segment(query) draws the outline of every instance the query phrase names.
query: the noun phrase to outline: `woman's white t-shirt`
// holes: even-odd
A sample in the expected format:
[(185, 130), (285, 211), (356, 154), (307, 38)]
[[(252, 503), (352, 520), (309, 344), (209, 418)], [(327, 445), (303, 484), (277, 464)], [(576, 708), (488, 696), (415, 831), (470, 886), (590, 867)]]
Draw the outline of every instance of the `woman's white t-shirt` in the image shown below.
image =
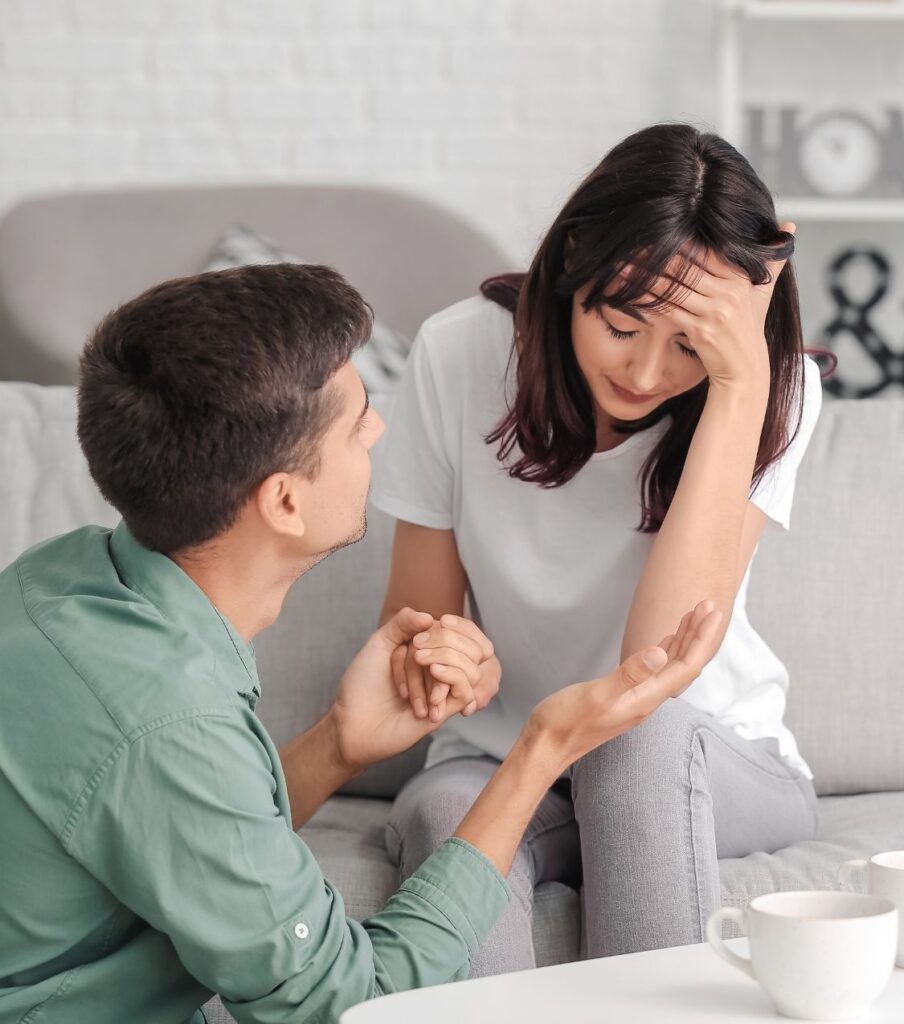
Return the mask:
[[(648, 454), (667, 428), (668, 420), (629, 437), (615, 449), (595, 454), (565, 486), (549, 489), (511, 478), (484, 437), (505, 417), (514, 386), (514, 365), (509, 366), (513, 329), (512, 314), (480, 296), (459, 303), (427, 320), (417, 336), (385, 436), (374, 450), (373, 504), (397, 519), (432, 528), (454, 530), (458, 551), (468, 579), (468, 610), (494, 644), (503, 670), (499, 694), (488, 707), (472, 717), (454, 716), (434, 739), (427, 762), (431, 764), (456, 756), (488, 754), (500, 759), (506, 755), (533, 708), (542, 698), (567, 685), (605, 675), (617, 666), (628, 610), (655, 536), (638, 532), (641, 513), (639, 474)], [(782, 720), (789, 680), (787, 670), (750, 625), (745, 608), (749, 569), (740, 587), (722, 647), (682, 698), (748, 739), (775, 737), (782, 753), (801, 773), (810, 774)], [(796, 472), (819, 414), (822, 393), (818, 367), (807, 358), (803, 415), (797, 437), (782, 458), (769, 469), (750, 497), (778, 526), (788, 529)]]

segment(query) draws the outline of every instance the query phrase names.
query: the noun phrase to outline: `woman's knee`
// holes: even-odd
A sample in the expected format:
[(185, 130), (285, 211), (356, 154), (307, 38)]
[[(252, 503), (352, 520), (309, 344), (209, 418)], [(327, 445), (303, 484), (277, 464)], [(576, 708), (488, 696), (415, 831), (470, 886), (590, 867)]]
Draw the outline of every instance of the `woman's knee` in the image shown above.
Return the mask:
[(482, 790), (487, 780), (483, 771), (441, 772), (442, 765), (414, 778), (397, 796), (388, 819), (386, 829), (386, 845), (391, 855), (400, 863), (404, 853), (421, 860), (452, 836)]
[(390, 815), (388, 824), (402, 836), (422, 835), (437, 843), (441, 842), (452, 835), (473, 802), (469, 794), (453, 791), (434, 792), (423, 795), (422, 799), (397, 800)]
[(573, 785), (578, 788), (583, 780), (592, 780), (593, 787), (609, 786), (625, 789), (632, 779), (644, 782), (666, 773), (674, 774), (678, 764), (692, 752), (703, 713), (680, 698), (670, 698), (662, 705), (642, 724), (596, 748), (575, 764), (572, 770)]

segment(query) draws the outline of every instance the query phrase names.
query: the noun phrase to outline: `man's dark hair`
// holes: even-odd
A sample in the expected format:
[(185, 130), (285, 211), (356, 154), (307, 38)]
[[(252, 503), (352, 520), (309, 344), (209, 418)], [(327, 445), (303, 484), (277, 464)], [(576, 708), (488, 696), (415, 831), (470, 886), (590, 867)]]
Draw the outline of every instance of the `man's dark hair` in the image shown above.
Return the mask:
[(105, 498), (118, 510), (138, 542), (167, 554), (206, 542), (232, 525), (254, 488), (275, 471), (317, 474), (321, 439), (340, 409), (338, 395), (327, 382), (370, 335), (373, 311), (336, 270), (322, 266), (282, 264), (240, 268), (169, 281), (149, 290), (109, 314), (94, 332), (81, 355), (78, 401), (78, 436), (93, 478)]

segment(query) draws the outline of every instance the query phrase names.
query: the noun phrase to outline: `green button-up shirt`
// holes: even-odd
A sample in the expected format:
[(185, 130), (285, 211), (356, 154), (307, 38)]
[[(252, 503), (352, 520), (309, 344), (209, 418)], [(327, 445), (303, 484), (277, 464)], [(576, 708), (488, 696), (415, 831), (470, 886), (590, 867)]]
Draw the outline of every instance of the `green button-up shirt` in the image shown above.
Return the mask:
[(340, 894), (324, 878), (307, 845), (293, 832), (286, 785), (276, 748), (252, 710), (260, 690), (252, 651), (200, 590), (168, 557), (144, 549), (121, 524), (115, 531), (87, 527), (33, 548), (0, 575), (0, 1024), (200, 1022), (198, 1007), (216, 991), (238, 1021), (334, 1021), (345, 1008), (375, 995), (462, 978), (474, 952), (510, 898), (505, 881), (477, 850), (460, 840), (449, 840), (392, 897), (383, 911), (361, 924), (347, 919)]

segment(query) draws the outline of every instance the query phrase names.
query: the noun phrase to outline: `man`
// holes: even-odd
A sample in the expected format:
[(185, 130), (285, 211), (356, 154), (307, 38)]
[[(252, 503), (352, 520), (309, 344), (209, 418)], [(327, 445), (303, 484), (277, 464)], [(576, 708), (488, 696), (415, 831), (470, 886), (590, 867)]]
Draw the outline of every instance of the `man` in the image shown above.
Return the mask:
[(113, 532), (90, 526), (35, 547), (0, 576), (0, 1022), (200, 1022), (199, 1006), (216, 991), (239, 1021), (334, 1021), (344, 1008), (378, 994), (462, 978), (472, 954), (508, 900), (505, 871), (541, 796), (575, 758), (637, 723), (690, 682), (712, 654), (718, 615), (704, 602), (661, 645), (629, 659), (611, 676), (565, 689), (540, 705), (510, 755), (451, 839), (402, 885), (381, 912), (362, 924), (346, 919), (342, 902), (294, 830), (336, 789), (367, 765), (405, 749), (442, 723), (413, 713), (392, 686), (391, 662), (414, 643), (452, 688), (442, 716), (473, 712), (494, 694), (501, 673), (488, 639), (471, 622), (403, 609), (373, 635), (345, 673), (334, 705), (321, 721), (278, 753), (252, 710), (260, 692), (250, 640), (277, 617), (289, 586), (311, 566), (364, 534), (370, 448), (384, 429), (348, 359), (370, 334), (370, 308), (338, 274), (328, 268), (282, 265), (221, 272), (162, 284), (115, 311), (99, 327), (82, 355), (78, 433), (93, 479), (124, 520)]

